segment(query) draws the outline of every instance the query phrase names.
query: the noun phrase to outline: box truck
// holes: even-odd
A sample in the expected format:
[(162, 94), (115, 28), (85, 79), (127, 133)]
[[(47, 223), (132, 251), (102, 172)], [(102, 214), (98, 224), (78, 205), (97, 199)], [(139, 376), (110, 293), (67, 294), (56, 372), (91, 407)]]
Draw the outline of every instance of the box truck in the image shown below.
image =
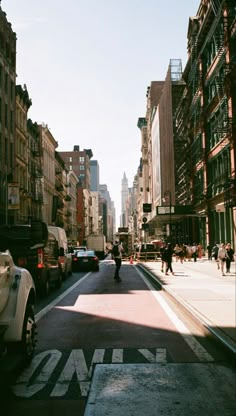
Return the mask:
[(87, 237), (87, 243), (86, 243), (88, 251), (89, 250), (93, 250), (99, 259), (104, 259), (106, 255), (106, 239), (104, 235), (102, 234), (92, 234)]

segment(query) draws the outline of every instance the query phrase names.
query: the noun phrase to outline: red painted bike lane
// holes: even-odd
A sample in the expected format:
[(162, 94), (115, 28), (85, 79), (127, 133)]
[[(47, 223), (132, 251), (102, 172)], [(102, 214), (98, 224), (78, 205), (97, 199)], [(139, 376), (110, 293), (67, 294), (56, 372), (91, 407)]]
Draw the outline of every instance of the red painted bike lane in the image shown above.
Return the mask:
[[(163, 300), (161, 292), (152, 289), (145, 277), (141, 274), (135, 266), (128, 264), (123, 264), (121, 270), (122, 281), (118, 283), (113, 279), (115, 265), (111, 262), (104, 262), (100, 268), (100, 272), (91, 273), (83, 277), (78, 273), (78, 280), (59, 300), (37, 315), (38, 336), (39, 340), (33, 361), (17, 378), (11, 388), (10, 402), (12, 411), (9, 415), (15, 415), (16, 408), (26, 416), (31, 414), (33, 407), (35, 415), (42, 414), (58, 415), (63, 414), (61, 410), (66, 408), (71, 416), (77, 408), (77, 415), (82, 416), (91, 385), (92, 374), (96, 364), (122, 364), (157, 363), (161, 364), (170, 363), (199, 363), (201, 359), (191, 346), (199, 348), (188, 340), (193, 337), (186, 330), (184, 324), (182, 336), (177, 327), (181, 329), (181, 323), (172, 319), (172, 313)], [(37, 414), (37, 407), (40, 402), (41, 410)], [(208, 361), (207, 354), (203, 361)]]
[(38, 350), (46, 350), (56, 348), (62, 351), (82, 348), (165, 348), (169, 359), (175, 361), (191, 361), (198, 359), (178, 332), (175, 326), (134, 267), (128, 264), (123, 264), (121, 270), (122, 282), (117, 283), (113, 278), (114, 272), (114, 263), (105, 263), (100, 272), (90, 274), (67, 296), (38, 322), (39, 337)]

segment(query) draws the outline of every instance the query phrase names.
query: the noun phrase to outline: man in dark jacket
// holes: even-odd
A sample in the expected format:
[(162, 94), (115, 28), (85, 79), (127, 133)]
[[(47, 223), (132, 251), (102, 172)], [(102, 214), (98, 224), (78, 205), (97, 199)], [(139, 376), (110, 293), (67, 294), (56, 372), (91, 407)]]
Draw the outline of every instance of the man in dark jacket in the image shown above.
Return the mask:
[(172, 267), (172, 263), (173, 251), (171, 243), (168, 243), (167, 247), (165, 249), (163, 254), (163, 258), (166, 264), (165, 276), (166, 275), (168, 275), (168, 270), (169, 272), (169, 269), (173, 276), (174, 274)]
[(119, 271), (121, 267), (122, 261), (122, 256), (123, 248), (122, 244), (119, 243), (119, 241), (115, 241), (115, 243), (112, 249), (112, 258), (114, 259), (116, 266), (115, 272), (114, 279), (119, 282), (121, 281), (121, 279), (119, 275)]

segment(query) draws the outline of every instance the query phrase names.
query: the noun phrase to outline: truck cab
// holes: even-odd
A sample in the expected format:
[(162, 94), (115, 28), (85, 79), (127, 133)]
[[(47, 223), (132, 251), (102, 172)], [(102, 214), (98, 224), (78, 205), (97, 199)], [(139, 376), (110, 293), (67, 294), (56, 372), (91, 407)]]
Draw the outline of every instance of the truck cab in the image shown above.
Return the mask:
[(30, 273), (34, 280), (37, 293), (41, 296), (46, 296), (49, 292), (50, 286), (54, 285), (59, 287), (62, 281), (62, 272), (59, 260), (59, 248), (58, 243), (54, 235), (49, 232), (46, 223), (39, 221), (33, 221), (29, 224), (22, 224), (6, 225), (0, 226), (0, 250), (4, 250), (9, 249), (14, 262), (17, 266), (26, 268)]

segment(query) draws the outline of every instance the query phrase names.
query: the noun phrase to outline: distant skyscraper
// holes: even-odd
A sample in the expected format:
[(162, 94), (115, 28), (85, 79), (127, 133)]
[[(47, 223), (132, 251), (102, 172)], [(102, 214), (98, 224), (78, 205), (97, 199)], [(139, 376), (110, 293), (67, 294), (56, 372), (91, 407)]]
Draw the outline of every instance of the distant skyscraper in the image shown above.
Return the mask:
[(128, 225), (126, 219), (126, 205), (129, 193), (128, 186), (128, 180), (125, 173), (124, 173), (122, 181), (121, 200), (121, 227), (127, 227)]
[(99, 190), (99, 165), (97, 160), (90, 160), (90, 187), (91, 191), (98, 192)]

